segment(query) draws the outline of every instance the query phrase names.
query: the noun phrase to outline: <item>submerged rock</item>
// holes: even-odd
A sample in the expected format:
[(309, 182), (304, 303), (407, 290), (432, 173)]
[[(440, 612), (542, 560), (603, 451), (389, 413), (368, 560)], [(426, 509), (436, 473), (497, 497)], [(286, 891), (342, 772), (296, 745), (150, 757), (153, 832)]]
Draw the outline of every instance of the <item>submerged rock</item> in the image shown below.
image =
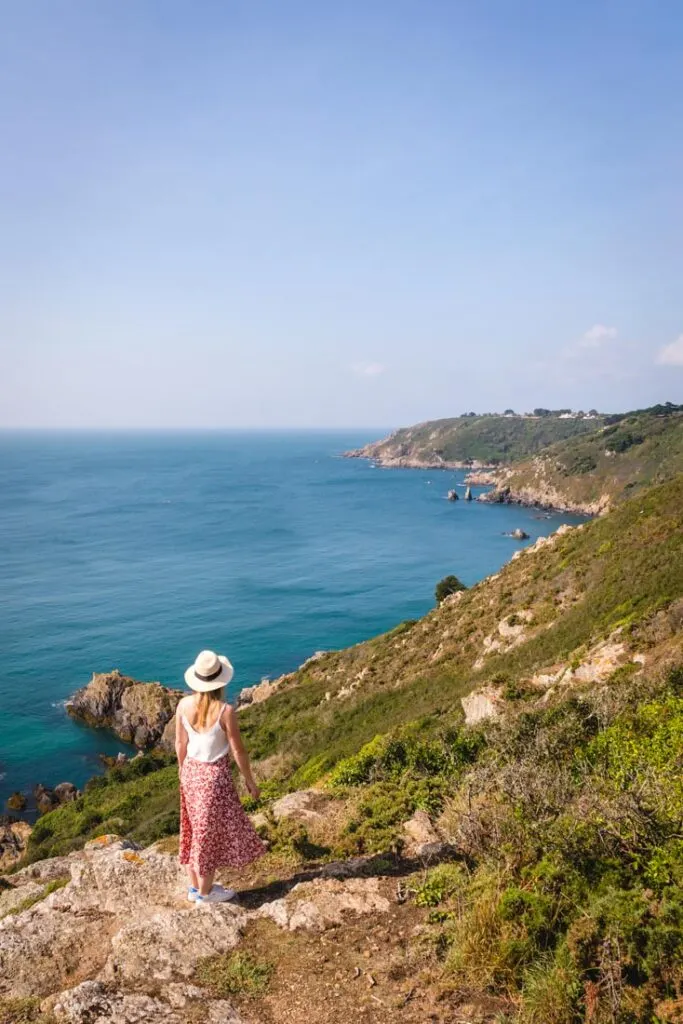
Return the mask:
[(108, 673), (96, 673), (85, 687), (76, 692), (67, 705), (68, 713), (92, 726), (109, 728), (121, 739), (142, 749), (147, 749), (159, 745), (166, 749), (172, 748), (172, 738), (175, 729), (171, 727), (177, 705), (184, 692), (165, 687), (157, 682), (144, 683), (123, 675), (118, 670)]
[(529, 539), (530, 536), (527, 532), (520, 528), (516, 528), (516, 529), (510, 532), (509, 536), (514, 539), (519, 540), (524, 540)]

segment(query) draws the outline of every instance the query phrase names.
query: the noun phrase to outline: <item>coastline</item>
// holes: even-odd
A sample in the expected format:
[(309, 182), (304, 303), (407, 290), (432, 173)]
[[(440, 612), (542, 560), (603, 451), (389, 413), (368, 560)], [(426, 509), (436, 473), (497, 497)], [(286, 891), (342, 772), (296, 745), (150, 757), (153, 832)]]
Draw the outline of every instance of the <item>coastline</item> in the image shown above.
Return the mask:
[(551, 513), (576, 515), (592, 517), (604, 514), (610, 509), (608, 499), (604, 497), (589, 503), (567, 501), (556, 492), (534, 490), (530, 488), (514, 491), (502, 483), (511, 470), (509, 466), (493, 466), (471, 460), (466, 462), (426, 460), (413, 456), (388, 456), (370, 454), (365, 448), (342, 453), (344, 458), (363, 459), (383, 469), (458, 470), (469, 470), (464, 483), (476, 486), (487, 486), (491, 489), (474, 500), (484, 504), (501, 504), (514, 505)]

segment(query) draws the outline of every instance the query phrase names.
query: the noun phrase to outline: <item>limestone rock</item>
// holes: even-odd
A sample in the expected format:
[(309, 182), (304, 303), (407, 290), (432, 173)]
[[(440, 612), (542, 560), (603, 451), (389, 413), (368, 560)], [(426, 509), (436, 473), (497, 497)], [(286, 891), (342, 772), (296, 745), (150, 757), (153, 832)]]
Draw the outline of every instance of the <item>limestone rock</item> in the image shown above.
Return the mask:
[(112, 936), (111, 951), (104, 972), (106, 978), (134, 982), (141, 977), (164, 981), (179, 977), (190, 977), (199, 958), (227, 952), (237, 945), (246, 922), (246, 914), (240, 908), (230, 904), (200, 906), (187, 905), (187, 909), (159, 911), (153, 915), (145, 914), (143, 919), (124, 926)]
[(11, 877), (13, 885), (22, 886), (35, 881), (39, 881), (45, 884), (59, 878), (70, 876), (72, 862), (81, 856), (80, 852), (65, 856), (61, 856), (38, 861), (15, 872)]
[(174, 716), (176, 707), (184, 693), (162, 686), (159, 682), (143, 683), (122, 675), (119, 670), (108, 673), (94, 674), (88, 685), (75, 693), (67, 705), (68, 713), (94, 726), (107, 727), (123, 740), (143, 749), (154, 747), (163, 739), (168, 740), (166, 728)]
[(19, 886), (10, 885), (8, 889), (0, 889), (0, 919), (11, 913), (24, 902), (24, 901), (41, 895), (45, 888), (45, 885), (38, 882), (28, 882), (27, 884)]
[(110, 990), (100, 981), (86, 981), (75, 988), (62, 992), (53, 1008), (53, 1012), (58, 1020), (63, 1020), (71, 1024), (140, 1024), (144, 1021), (153, 1021), (157, 1024), (180, 1024), (180, 1017), (169, 1005), (147, 995), (126, 993)]
[(27, 842), (32, 830), (30, 825), (25, 822), (17, 820), (11, 817), (0, 816), (0, 871), (7, 870), (19, 861), (25, 852)]
[(452, 502), (455, 502), (459, 500), (459, 497), (455, 489), (450, 489), (447, 494), (447, 499)]
[(500, 691), (492, 687), (486, 687), (474, 692), (460, 699), (465, 715), (465, 721), (467, 725), (475, 724), (483, 720), (499, 717), (501, 710), (501, 702)]
[(272, 807), (272, 813), (276, 820), (287, 819), (303, 822), (319, 821), (324, 815), (324, 808), (328, 800), (325, 794), (317, 790), (303, 790), (288, 794), (277, 800)]
[(334, 878), (317, 879), (297, 884), (286, 897), (264, 905), (255, 913), (254, 917), (267, 917), (273, 920), (278, 926), (291, 931), (302, 930), (321, 932), (342, 922), (345, 914), (363, 915), (388, 912), (391, 906), (390, 901), (381, 894), (377, 877), (364, 878), (350, 878), (344, 881)]
[(238, 695), (235, 706), (237, 710), (249, 705), (260, 703), (266, 700), (279, 690), (284, 682), (292, 677), (289, 675), (285, 675), (273, 680), (264, 679), (260, 683), (250, 687), (243, 688)]
[(192, 1002), (201, 1003), (202, 1020), (210, 1024), (241, 1024), (242, 1019), (229, 1003), (223, 1000), (207, 1000), (205, 992), (192, 986), (168, 985), (162, 991), (163, 999), (138, 992), (120, 992), (100, 981), (85, 981), (81, 985), (65, 991), (45, 1006), (45, 1010), (51, 1009), (57, 1019), (68, 1024), (185, 1024), (186, 1014), (179, 1011)]
[(21, 811), (25, 809), (27, 801), (23, 793), (17, 792), (13, 792), (6, 801), (8, 809), (16, 811)]
[(443, 842), (441, 837), (425, 811), (417, 809), (410, 819), (403, 823), (403, 830), (406, 834), (407, 840), (403, 853), (409, 857), (426, 858), (430, 859), (441, 856), (447, 851), (448, 845)]

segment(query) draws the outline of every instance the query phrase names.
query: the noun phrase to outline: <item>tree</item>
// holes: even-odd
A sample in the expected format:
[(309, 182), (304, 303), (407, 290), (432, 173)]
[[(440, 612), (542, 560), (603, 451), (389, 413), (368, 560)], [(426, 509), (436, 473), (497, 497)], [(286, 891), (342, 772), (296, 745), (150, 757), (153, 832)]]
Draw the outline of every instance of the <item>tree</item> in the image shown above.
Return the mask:
[(441, 604), (447, 597), (453, 594), (467, 589), (463, 583), (459, 580), (457, 576), (451, 574), (445, 577), (437, 583), (435, 590), (435, 597), (437, 605)]
[(509, 408), (504, 411), (504, 415), (508, 416), (509, 415), (515, 415), (515, 413), (513, 409)]

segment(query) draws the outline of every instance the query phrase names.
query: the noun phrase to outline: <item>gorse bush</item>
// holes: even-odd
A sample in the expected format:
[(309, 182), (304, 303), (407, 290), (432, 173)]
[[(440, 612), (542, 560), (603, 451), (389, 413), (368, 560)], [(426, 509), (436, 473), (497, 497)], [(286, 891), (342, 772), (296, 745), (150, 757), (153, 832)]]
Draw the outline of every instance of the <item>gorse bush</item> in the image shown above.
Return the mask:
[(406, 775), (417, 777), (426, 777), (440, 775), (453, 776), (465, 766), (474, 762), (484, 742), (483, 734), (477, 731), (452, 728), (431, 737), (429, 733), (434, 724), (427, 720), (404, 728), (391, 735), (377, 736), (354, 756), (341, 760), (329, 775), (328, 784), (331, 788), (362, 785), (376, 779), (396, 779)]

